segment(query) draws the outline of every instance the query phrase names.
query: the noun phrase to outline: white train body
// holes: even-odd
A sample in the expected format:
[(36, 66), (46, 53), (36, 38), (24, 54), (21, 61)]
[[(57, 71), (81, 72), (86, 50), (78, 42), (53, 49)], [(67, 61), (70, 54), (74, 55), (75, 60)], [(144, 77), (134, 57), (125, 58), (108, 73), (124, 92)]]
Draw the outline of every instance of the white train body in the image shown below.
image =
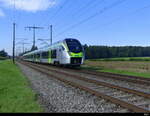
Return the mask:
[(48, 47), (43, 48), (26, 54), (24, 55), (23, 56), (23, 60), (35, 62), (44, 63), (59, 65), (70, 65), (79, 66), (83, 64), (84, 60), (84, 51), (82, 46), (78, 40), (74, 39), (66, 39), (62, 41), (60, 41)]

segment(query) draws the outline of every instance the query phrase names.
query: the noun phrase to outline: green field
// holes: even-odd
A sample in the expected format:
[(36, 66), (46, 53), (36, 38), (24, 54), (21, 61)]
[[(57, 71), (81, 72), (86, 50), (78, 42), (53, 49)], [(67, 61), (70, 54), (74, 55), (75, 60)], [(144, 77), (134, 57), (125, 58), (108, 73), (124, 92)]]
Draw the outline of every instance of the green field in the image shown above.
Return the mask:
[(2, 57), (0, 55), (0, 60), (6, 60), (8, 58)]
[(150, 57), (136, 57), (134, 58), (116, 58), (102, 59), (90, 60), (86, 60), (84, 65), (81, 67), (84, 69), (96, 70), (98, 71), (105, 72), (109, 72), (119, 74), (129, 75), (133, 76), (137, 76), (141, 77), (150, 78)]
[(1, 113), (6, 112), (13, 112), (11, 113), (22, 112), (26, 113), (29, 112), (33, 113), (37, 112), (41, 112), (43, 111), (39, 104), (38, 103), (36, 99), (36, 96), (34, 92), (30, 89), (26, 79), (21, 72), (17, 67), (16, 65), (13, 65), (11, 61), (7, 60), (5, 61), (0, 61), (0, 111)]
[(110, 58), (96, 59), (92, 59), (89, 61), (150, 61), (150, 57), (122, 57), (120, 58)]

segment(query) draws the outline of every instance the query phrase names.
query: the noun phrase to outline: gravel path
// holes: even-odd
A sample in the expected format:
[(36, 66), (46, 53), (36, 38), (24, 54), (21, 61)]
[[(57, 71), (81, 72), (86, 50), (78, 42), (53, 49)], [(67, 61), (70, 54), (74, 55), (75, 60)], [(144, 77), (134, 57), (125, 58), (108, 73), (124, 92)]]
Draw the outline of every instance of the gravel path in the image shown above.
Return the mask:
[(53, 79), (38, 72), (32, 69), (21, 64), (18, 64), (18, 65), (24, 74), (25, 74), (29, 81), (32, 88), (37, 94), (37, 98), (42, 107), (44, 108), (45, 112), (51, 113), (58, 112), (76, 112), (87, 113), (85, 112), (91, 113), (96, 112), (100, 113), (111, 112), (129, 112), (129, 111), (119, 106), (109, 102), (103, 99), (99, 98), (84, 91), (82, 91), (78, 89), (64, 84), (64, 83), (57, 80)]

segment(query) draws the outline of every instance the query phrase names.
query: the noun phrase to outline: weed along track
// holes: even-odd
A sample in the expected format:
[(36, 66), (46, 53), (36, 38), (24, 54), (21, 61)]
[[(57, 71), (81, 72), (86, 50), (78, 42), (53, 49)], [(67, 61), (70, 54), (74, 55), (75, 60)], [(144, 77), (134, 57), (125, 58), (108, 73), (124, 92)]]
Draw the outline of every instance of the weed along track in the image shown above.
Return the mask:
[[(50, 68), (54, 70), (54, 68), (57, 72), (57, 70), (61, 71), (65, 73), (66, 73), (70, 72), (69, 73), (74, 75), (81, 76), (85, 78), (94, 79), (96, 81), (100, 81), (106, 83), (113, 83), (111, 84), (116, 85), (122, 87), (131, 89), (141, 91), (146, 93), (150, 93), (150, 82), (148, 78), (143, 78), (142, 80), (138, 80), (142, 78), (140, 77), (130, 77), (122, 75), (118, 75), (109, 73), (104, 73), (93, 71), (79, 70), (73, 69), (63, 68), (63, 69), (59, 67), (53, 67), (53, 68), (48, 65), (48, 66), (46, 64), (46, 66), (44, 65), (46, 67), (47, 66), (47, 68), (50, 69)], [(70, 76), (72, 76), (71, 74)]]
[(99, 76), (103, 76), (107, 78), (111, 78), (119, 80), (125, 80), (130, 82), (134, 82), (140, 84), (145, 84), (150, 85), (150, 79), (149, 78), (145, 78), (133, 76), (129, 76), (117, 74), (109, 73), (94, 71), (90, 71), (82, 70), (81, 72), (94, 75)]
[[(150, 112), (150, 95), (148, 92), (148, 90), (143, 92), (142, 89), (146, 88), (146, 86), (148, 87), (146, 83), (142, 85), (138, 83), (137, 82), (137, 86), (139, 85), (141, 89), (139, 90), (137, 90), (129, 87), (133, 85), (131, 85), (128, 87), (119, 86), (116, 84), (115, 84), (103, 81), (96, 77), (91, 74), (85, 73), (87, 74), (76, 71), (72, 71), (68, 69), (62, 69), (54, 67), (50, 67), (42, 65), (30, 63), (28, 62), (20, 62), (20, 63), (40, 72), (50, 77), (56, 78), (57, 79), (68, 84), (86, 91), (95, 95), (96, 96), (103, 98), (110, 101), (111, 102), (119, 105), (125, 109), (127, 109), (131, 112)], [(110, 80), (115, 82), (113, 83), (116, 83), (116, 80), (112, 80)], [(126, 81), (126, 82), (128, 86), (128, 81)], [(103, 77), (104, 78), (102, 74), (101, 77)], [(145, 80), (141, 80), (142, 82)], [(136, 87), (136, 85), (133, 86)]]
[[(101, 81), (108, 83), (111, 83), (117, 85), (122, 86), (126, 88), (130, 88), (140, 91), (147, 93), (150, 93), (150, 79), (148, 78), (137, 77), (129, 76), (122, 75), (110, 73), (106, 73), (94, 71), (90, 71), (74, 69), (70, 69), (66, 68), (62, 70), (62, 68), (56, 67), (55, 68), (55, 69), (60, 70), (64, 72), (70, 72), (72, 74), (81, 76), (91, 78), (96, 80)], [(49, 65), (48, 68), (50, 68)]]
[[(146, 85), (150, 85), (150, 79), (149, 78), (145, 78), (133, 76), (130, 76), (117, 74), (105, 72), (100, 72), (91, 70), (79, 69), (73, 69), (65, 68), (66, 71), (76, 72), (77, 74), (77, 72), (82, 74), (82, 73), (90, 75), (94, 75), (94, 76), (102, 78), (102, 77), (110, 79), (114, 79), (124, 81), (126, 81), (139, 84), (144, 85), (142, 84)], [(56, 67), (54, 68), (60, 69), (62, 68)]]

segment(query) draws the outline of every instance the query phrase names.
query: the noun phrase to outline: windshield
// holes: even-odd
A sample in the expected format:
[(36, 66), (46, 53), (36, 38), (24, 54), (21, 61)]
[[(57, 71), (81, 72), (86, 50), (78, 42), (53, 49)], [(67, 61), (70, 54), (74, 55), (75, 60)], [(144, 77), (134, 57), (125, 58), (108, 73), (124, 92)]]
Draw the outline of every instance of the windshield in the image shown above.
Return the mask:
[(77, 53), (82, 52), (82, 46), (78, 40), (72, 39), (66, 39), (66, 42), (68, 46), (70, 52), (72, 52)]

